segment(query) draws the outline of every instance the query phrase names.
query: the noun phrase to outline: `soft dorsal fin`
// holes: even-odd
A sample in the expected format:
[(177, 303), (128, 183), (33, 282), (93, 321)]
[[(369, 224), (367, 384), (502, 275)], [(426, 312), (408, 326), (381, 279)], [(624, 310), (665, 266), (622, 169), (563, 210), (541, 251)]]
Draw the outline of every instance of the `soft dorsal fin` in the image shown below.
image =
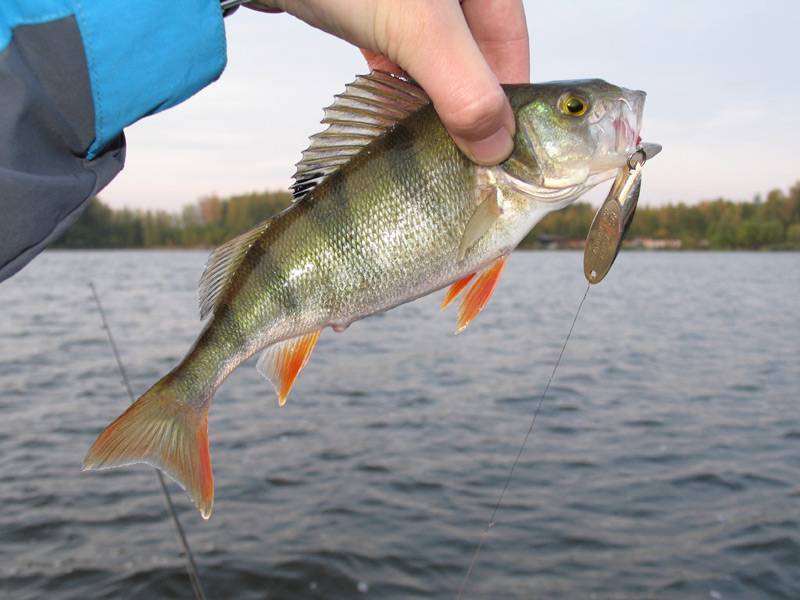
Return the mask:
[(345, 92), (336, 96), (333, 104), (325, 109), (322, 123), (329, 125), (325, 130), (312, 136), (310, 146), (303, 152), (301, 161), (297, 163), (292, 189), (295, 200), (299, 200), (318, 184), (377, 138), (430, 101), (426, 93), (414, 82), (406, 78), (374, 69), (370, 74), (357, 76), (355, 80), (346, 86)]
[(216, 307), (221, 291), (225, 288), (231, 277), (241, 263), (245, 255), (259, 237), (269, 227), (270, 219), (262, 222), (250, 230), (230, 240), (213, 251), (209, 257), (199, 283), (198, 294), (201, 319), (205, 319)]

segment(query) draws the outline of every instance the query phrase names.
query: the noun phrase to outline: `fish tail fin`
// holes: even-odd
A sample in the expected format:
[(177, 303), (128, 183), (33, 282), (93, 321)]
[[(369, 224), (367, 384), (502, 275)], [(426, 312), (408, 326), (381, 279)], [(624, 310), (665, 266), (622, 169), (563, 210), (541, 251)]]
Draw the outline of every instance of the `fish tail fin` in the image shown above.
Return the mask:
[(200, 511), (204, 519), (208, 519), (212, 511), (214, 490), (213, 477), (208, 438), (208, 401), (199, 408), (181, 400), (167, 376), (154, 385), (101, 433), (90, 449), (83, 463), (83, 470), (98, 470), (138, 463), (145, 463), (162, 470), (184, 488)]

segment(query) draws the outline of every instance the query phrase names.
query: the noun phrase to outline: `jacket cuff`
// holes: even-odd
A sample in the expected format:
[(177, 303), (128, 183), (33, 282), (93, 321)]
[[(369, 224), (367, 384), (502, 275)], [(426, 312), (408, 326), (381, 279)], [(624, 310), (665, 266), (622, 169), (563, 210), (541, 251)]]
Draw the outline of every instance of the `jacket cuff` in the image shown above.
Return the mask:
[(93, 159), (130, 124), (147, 115), (156, 113), (180, 103), (219, 77), (226, 64), (226, 47), (222, 13), (218, 0), (189, 0), (173, 1), (153, 0), (94, 0), (74, 3), (88, 66), (95, 117), (95, 137), (86, 158)]

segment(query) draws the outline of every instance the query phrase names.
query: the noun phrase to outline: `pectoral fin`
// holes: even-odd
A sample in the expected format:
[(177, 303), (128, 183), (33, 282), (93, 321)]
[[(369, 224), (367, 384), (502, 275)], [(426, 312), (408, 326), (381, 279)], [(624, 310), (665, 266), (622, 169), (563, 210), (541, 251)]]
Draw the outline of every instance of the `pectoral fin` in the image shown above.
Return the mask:
[(316, 331), (305, 335), (289, 339), (271, 346), (264, 351), (257, 364), (257, 369), (261, 375), (268, 379), (273, 385), (278, 395), (279, 406), (283, 406), (285, 402), (297, 376), (307, 363), (319, 337), (320, 331)]
[(502, 255), (482, 271), (462, 299), (459, 306), (456, 334), (462, 332), (470, 323), (486, 306), (495, 289), (506, 263), (507, 257)]
[(498, 203), (498, 192), (496, 187), (485, 187), (480, 192), (479, 203), (467, 224), (458, 251), (458, 261), (462, 260), (470, 248), (483, 237), (501, 215), (502, 210)]

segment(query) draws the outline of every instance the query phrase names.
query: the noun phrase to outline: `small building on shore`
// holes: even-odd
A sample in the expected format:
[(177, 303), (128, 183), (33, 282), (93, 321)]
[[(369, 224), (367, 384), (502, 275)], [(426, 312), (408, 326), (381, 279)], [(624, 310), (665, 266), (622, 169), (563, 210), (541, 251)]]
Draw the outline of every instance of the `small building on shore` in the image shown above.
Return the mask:
[(649, 250), (676, 250), (682, 248), (682, 241), (679, 239), (665, 239), (643, 238), (632, 238), (634, 239), (624, 241), (624, 246), (628, 248), (637, 248)]
[[(585, 240), (581, 239), (569, 239), (563, 236), (545, 234), (541, 234), (536, 237), (535, 247), (553, 250), (584, 250)], [(678, 239), (633, 238), (629, 240), (624, 240), (624, 247), (632, 249), (657, 250), (676, 250), (682, 248), (682, 241)]]

